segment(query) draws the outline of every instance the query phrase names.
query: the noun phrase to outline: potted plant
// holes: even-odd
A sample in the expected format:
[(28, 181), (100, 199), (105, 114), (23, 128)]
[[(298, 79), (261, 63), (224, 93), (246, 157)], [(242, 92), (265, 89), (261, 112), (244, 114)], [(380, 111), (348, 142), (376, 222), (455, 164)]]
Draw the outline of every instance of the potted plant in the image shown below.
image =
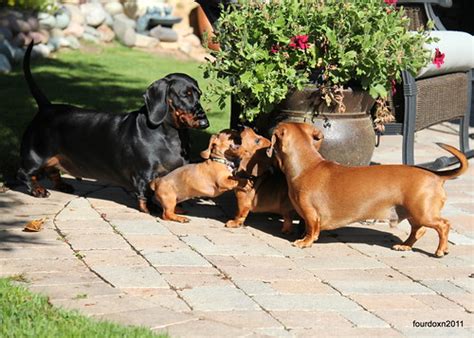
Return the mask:
[[(373, 152), (375, 141), (374, 127), (383, 130), (383, 124), (393, 119), (386, 102), (390, 92), (401, 79), (401, 71), (406, 70), (414, 74), (430, 60), (430, 52), (422, 47), (431, 40), (425, 31), (410, 32), (403, 8), (393, 8), (394, 0), (341, 1), (337, 0), (273, 0), (267, 1), (247, 0), (223, 10), (215, 28), (216, 42), (220, 44), (220, 50), (211, 52), (212, 58), (205, 66), (205, 76), (213, 79), (210, 93), (217, 94), (221, 105), (232, 95), (234, 103), (242, 108), (238, 113), (241, 120), (261, 124), (263, 120), (268, 127), (274, 125), (281, 115), (288, 117), (301, 111), (300, 120), (310, 121), (324, 128), (326, 139), (322, 151), (326, 157), (348, 164), (367, 164)], [(350, 153), (359, 152), (363, 142), (368, 144), (368, 154), (353, 161), (337, 158), (337, 153), (341, 153), (340, 145)], [(335, 113), (357, 120), (359, 124), (344, 125), (340, 131), (339, 125), (341, 117)], [(336, 145), (336, 158), (326, 152), (331, 142)], [(367, 135), (359, 136), (358, 131)], [(360, 90), (367, 94), (359, 94)]]

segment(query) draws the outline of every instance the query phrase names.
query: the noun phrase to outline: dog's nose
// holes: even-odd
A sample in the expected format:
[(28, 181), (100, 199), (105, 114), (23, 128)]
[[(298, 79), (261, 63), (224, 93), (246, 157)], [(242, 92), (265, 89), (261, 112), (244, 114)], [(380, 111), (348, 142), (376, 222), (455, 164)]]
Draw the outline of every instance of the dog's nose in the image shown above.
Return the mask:
[(205, 128), (209, 127), (209, 122), (206, 115), (204, 111), (200, 105), (198, 105), (198, 106), (195, 111), (196, 111), (195, 115), (198, 120), (198, 123), (199, 129), (207, 129)]
[(205, 129), (209, 127), (209, 122), (207, 118), (205, 117), (203, 118), (198, 121), (199, 127), (201, 129)]

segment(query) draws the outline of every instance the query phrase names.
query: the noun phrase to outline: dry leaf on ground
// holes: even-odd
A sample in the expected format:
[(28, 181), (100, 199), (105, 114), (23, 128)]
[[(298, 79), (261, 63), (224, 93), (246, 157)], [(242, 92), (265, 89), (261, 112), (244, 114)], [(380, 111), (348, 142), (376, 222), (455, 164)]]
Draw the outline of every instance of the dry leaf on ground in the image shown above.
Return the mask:
[(45, 217), (41, 219), (33, 220), (26, 224), (25, 229), (24, 227), (23, 231), (28, 232), (38, 232), (42, 230), (42, 226), (45, 221)]

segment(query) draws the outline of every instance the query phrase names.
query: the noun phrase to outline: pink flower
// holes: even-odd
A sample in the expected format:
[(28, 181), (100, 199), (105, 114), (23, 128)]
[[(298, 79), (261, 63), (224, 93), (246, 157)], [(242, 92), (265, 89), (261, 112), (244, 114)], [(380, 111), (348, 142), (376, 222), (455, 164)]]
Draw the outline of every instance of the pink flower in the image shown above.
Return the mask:
[(435, 64), (437, 68), (440, 68), (443, 63), (444, 65), (444, 62), (445, 54), (440, 52), (440, 51), (437, 47), (435, 50), (435, 55), (433, 60), (433, 64)]
[(308, 37), (307, 35), (297, 35), (299, 36), (292, 37), (289, 44), (289, 47), (296, 49), (300, 49), (305, 50), (309, 48)]
[(390, 5), (396, 5), (397, 1), (398, 0), (384, 0), (385, 4)]
[(276, 44), (272, 46), (270, 50), (271, 55), (272, 54), (275, 54), (279, 52), (280, 48), (281, 47), (277, 44)]

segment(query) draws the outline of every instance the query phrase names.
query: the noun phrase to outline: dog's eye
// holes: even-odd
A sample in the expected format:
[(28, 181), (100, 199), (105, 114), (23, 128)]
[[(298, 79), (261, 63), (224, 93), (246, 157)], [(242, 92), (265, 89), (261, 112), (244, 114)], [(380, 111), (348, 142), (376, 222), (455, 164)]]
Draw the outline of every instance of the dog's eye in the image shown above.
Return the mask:
[(255, 139), (255, 144), (257, 144), (257, 146), (260, 142), (260, 138), (256, 138), (258, 139)]

